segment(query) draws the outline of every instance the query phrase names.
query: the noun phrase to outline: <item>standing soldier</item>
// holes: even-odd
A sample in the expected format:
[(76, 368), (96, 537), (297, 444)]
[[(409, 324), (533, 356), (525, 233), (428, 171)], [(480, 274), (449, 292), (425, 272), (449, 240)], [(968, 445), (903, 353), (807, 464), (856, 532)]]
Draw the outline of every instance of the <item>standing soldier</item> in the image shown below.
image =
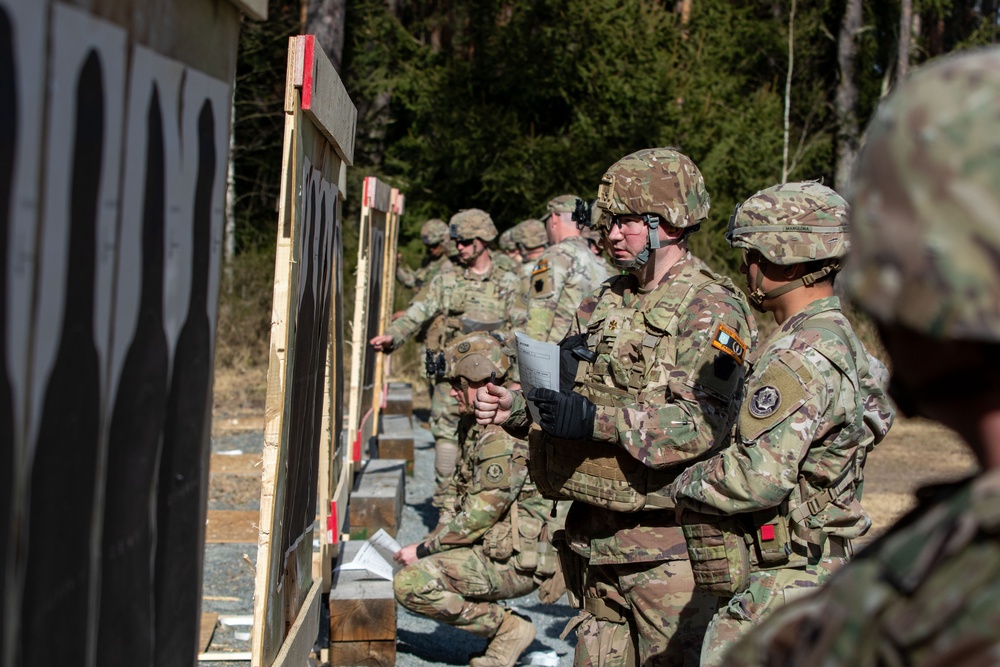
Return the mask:
[(994, 48), (944, 59), (910, 75), (873, 116), (853, 186), (851, 227), (853, 248), (843, 276), (853, 300), (875, 319), (894, 368), (890, 394), (904, 414), (936, 419), (958, 432), (976, 457), (981, 471), (964, 480), (921, 489), (917, 508), (871, 544), (814, 595), (780, 609), (728, 653), (727, 665), (821, 665), (828, 667), (867, 665), (996, 665), (1000, 654), (1000, 269), (1000, 154), (996, 148), (1000, 129), (1000, 50)]
[[(884, 394), (889, 372), (867, 352), (843, 314), (832, 283), (849, 246), (846, 203), (834, 190), (814, 182), (783, 184), (760, 191), (737, 208), (730, 220), (727, 240), (744, 253), (741, 270), (746, 277), (751, 301), (760, 311), (772, 313), (778, 326), (754, 358), (733, 444), (721, 454), (687, 468), (672, 485), (677, 506), (692, 509), (682, 515), (696, 581), (730, 598), (713, 619), (703, 643), (702, 666), (715, 667), (738, 638), (788, 599), (822, 583), (851, 556), (851, 540), (866, 533), (872, 522), (861, 506), (862, 471), (868, 452), (885, 436), (895, 412)], [(750, 563), (750, 568), (730, 573), (729, 562)], [(707, 558), (721, 539), (728, 552)], [(733, 515), (732, 520), (716, 520), (718, 514)]]
[[(620, 159), (606, 171), (599, 190), (600, 222), (615, 264), (628, 273), (611, 278), (581, 304), (561, 356), (567, 381), (561, 392), (535, 388), (528, 397), (538, 409), (542, 433), (533, 431), (530, 461), (535, 482), (547, 496), (574, 499), (564, 529), (569, 546), (580, 560), (564, 562), (568, 589), (581, 597), (583, 610), (573, 622), (577, 627), (576, 666), (693, 665), (698, 663), (703, 635), (718, 605), (714, 596), (696, 591), (681, 529), (666, 488), (691, 461), (727, 444), (744, 378), (744, 355), (756, 332), (746, 300), (729, 279), (716, 274), (687, 250), (687, 238), (707, 216), (710, 202), (701, 174), (689, 158), (670, 148), (645, 149)], [(503, 423), (510, 428), (529, 421), (522, 395), (491, 384), (477, 393), (476, 412), (479, 423)]]
[[(465, 269), (440, 273), (419, 293), (405, 313), (391, 323), (384, 333), (371, 339), (370, 343), (375, 349), (389, 353), (397, 349), (438, 315), (444, 317), (433, 338), (427, 336), (428, 360), (458, 335), (474, 331), (498, 331), (507, 329), (507, 313), (516, 288), (516, 276), (498, 270), (492, 262), (488, 244), (496, 238), (497, 231), (488, 213), (478, 209), (467, 209), (451, 217), (450, 235), (457, 247), (459, 261)], [(450, 384), (437, 379), (431, 403), (430, 429), (435, 438), (435, 473), (437, 486), (434, 497), (434, 506), (441, 507), (458, 454), (458, 405), (450, 395)]]
[(513, 303), (510, 315), (511, 325), (515, 330), (522, 330), (527, 318), (527, 299), (530, 286), (532, 272), (538, 259), (546, 249), (548, 239), (544, 223), (536, 219), (528, 219), (519, 223), (513, 228), (515, 241), (522, 259), (518, 275), (518, 291)]
[(584, 298), (589, 295), (610, 275), (607, 265), (592, 253), (586, 240), (581, 235), (581, 227), (589, 224), (589, 215), (581, 222), (576, 219), (587, 206), (574, 195), (564, 195), (548, 201), (548, 212), (544, 219), (545, 229), (550, 246), (540, 256), (532, 271), (527, 298), (527, 321), (524, 332), (532, 338), (545, 342), (558, 342), (564, 338), (572, 325), (574, 315)]
[[(471, 419), (463, 419), (462, 457), (453, 479), (458, 493), (440, 522), (423, 542), (406, 546), (396, 554), (395, 560), (407, 566), (394, 577), (394, 592), (399, 603), (411, 611), (490, 639), (485, 655), (471, 659), (471, 667), (512, 667), (535, 637), (534, 624), (496, 602), (527, 595), (555, 572), (554, 552), (547, 548), (544, 526), (552, 504), (539, 495), (527, 471), (527, 443), (508, 434), (499, 425), (479, 426)], [(456, 338), (445, 351), (446, 376), (463, 415), (471, 415), (474, 393), (492, 378), (502, 383), (511, 365), (499, 342), (490, 335), (479, 333)]]
[(516, 263), (520, 263), (522, 259), (515, 240), (516, 232), (515, 234), (516, 225), (501, 233), (498, 240), (498, 246), (500, 251), (512, 259)]
[(446, 243), (448, 236), (448, 225), (439, 219), (432, 219), (425, 222), (421, 228), (421, 240), (426, 247), (426, 253), (419, 268), (415, 270), (411, 269), (400, 260), (397, 265), (396, 278), (402, 285), (415, 290), (419, 290), (430, 282), (437, 273), (446, 270), (452, 270), (453, 264), (446, 253)]

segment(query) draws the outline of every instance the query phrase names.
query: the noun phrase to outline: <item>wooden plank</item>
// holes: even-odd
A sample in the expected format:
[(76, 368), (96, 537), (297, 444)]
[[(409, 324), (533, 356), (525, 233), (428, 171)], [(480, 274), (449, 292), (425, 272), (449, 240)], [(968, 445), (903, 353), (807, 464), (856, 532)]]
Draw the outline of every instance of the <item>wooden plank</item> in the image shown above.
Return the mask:
[(208, 510), (206, 522), (206, 543), (254, 543), (258, 541), (259, 530), (260, 512), (255, 510), (250, 511), (228, 510)]
[(285, 641), (280, 651), (272, 664), (276, 667), (298, 667), (309, 664), (309, 658), (318, 635), (320, 612), (322, 581), (316, 580), (310, 589), (297, 617), (287, 633)]
[[(392, 582), (374, 577), (365, 571), (349, 570), (337, 570), (334, 574), (334, 583), (329, 595), (331, 650), (337, 642), (368, 641), (396, 641), (396, 607)], [(350, 562), (365, 542), (352, 540), (343, 542), (339, 563)]]
[(200, 626), (199, 647), (199, 652), (204, 652), (208, 650), (218, 622), (219, 616), (219, 612), (203, 612), (201, 616)]
[(296, 38), (303, 41), (304, 55), (302, 73), (302, 110), (322, 132), (344, 162), (353, 165), (353, 158), (357, 117), (357, 110), (350, 98), (339, 75), (313, 35), (304, 35)]
[(331, 643), (329, 654), (329, 666), (334, 667), (349, 667), (353, 666), (374, 667), (393, 667), (396, 663), (396, 641), (371, 641), (341, 642)]
[(357, 486), (351, 494), (349, 510), (349, 522), (352, 539), (365, 539), (382, 528), (391, 535), (395, 536), (400, 526), (405, 498), (405, 482), (404, 478), (406, 462), (402, 460), (374, 459), (368, 461), (360, 475)]
[(257, 453), (252, 454), (228, 455), (212, 454), (210, 461), (210, 474), (227, 474), (260, 476), (262, 473), (262, 455)]
[(389, 459), (400, 459), (406, 462), (406, 474), (412, 476), (413, 472), (414, 452), (414, 439), (411, 420), (409, 416), (403, 415), (393, 415), (383, 414), (381, 418), (381, 424), (378, 438), (380, 458)]

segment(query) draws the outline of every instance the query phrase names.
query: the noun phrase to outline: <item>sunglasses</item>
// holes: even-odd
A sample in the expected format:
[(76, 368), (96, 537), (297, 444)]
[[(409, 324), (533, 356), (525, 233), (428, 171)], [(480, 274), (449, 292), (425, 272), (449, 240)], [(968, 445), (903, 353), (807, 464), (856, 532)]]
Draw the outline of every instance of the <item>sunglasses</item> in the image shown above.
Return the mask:
[(458, 247), (472, 245), (476, 239), (474, 238), (470, 239), (455, 239), (455, 243)]

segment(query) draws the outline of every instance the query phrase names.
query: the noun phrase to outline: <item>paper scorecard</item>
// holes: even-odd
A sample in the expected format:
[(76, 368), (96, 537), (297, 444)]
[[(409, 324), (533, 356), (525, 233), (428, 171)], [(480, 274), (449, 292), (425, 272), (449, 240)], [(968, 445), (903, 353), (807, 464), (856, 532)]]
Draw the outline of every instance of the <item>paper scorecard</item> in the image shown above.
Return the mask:
[(392, 581), (394, 573), (402, 567), (393, 560), (393, 555), (401, 549), (401, 545), (382, 528), (362, 544), (359, 550), (352, 560), (337, 567), (336, 570), (365, 570), (380, 578)]
[[(559, 372), (560, 352), (559, 345), (538, 341), (520, 332), (515, 332), (517, 346), (520, 381), (525, 396), (534, 388), (538, 387), (559, 391)], [(529, 411), (534, 422), (539, 423), (540, 419), (537, 408), (532, 401), (526, 400)]]

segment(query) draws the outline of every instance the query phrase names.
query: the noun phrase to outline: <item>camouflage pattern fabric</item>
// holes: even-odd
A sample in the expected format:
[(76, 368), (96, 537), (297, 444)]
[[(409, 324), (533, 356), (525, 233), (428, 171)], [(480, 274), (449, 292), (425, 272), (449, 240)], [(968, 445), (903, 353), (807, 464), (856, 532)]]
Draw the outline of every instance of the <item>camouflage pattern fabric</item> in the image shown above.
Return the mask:
[[(706, 637), (703, 665), (716, 665), (728, 646), (785, 600), (784, 590), (798, 585), (813, 586), (844, 559), (831, 557), (828, 542), (831, 537), (848, 540), (865, 534), (872, 522), (860, 504), (863, 467), (868, 453), (884, 436), (893, 422), (894, 410), (884, 392), (888, 374), (884, 366), (865, 350), (841, 312), (837, 296), (816, 300), (784, 322), (765, 343), (754, 362), (732, 445), (719, 455), (689, 467), (675, 480), (673, 492), (678, 505), (703, 512), (730, 514), (754, 512), (780, 506), (783, 524), (777, 535), (758, 533), (760, 544), (781, 539), (787, 525), (790, 553), (784, 564), (764, 564), (779, 569), (751, 574), (749, 591), (737, 595), (714, 619)], [(800, 522), (788, 522), (787, 515), (830, 487), (838, 489), (831, 502), (824, 502)], [(760, 523), (748, 516), (751, 531), (775, 518), (768, 514)], [(828, 320), (850, 340), (816, 324)]]
[[(665, 275), (662, 287), (644, 294), (631, 274), (610, 279), (580, 305), (571, 332), (586, 334), (589, 348), (599, 354), (594, 364), (580, 363), (575, 390), (592, 396), (617, 394), (614, 405), (598, 405), (593, 440), (618, 445), (641, 463), (653, 468), (681, 467), (726, 443), (736, 413), (734, 401), (743, 383), (743, 351), (735, 352), (737, 338), (747, 348), (757, 333), (745, 299), (730, 281), (711, 272), (705, 264), (687, 252)], [(679, 561), (687, 575), (672, 582), (690, 596), (694, 590), (684, 539), (673, 510), (657, 510), (628, 513), (612, 511), (574, 501), (565, 524), (569, 546), (589, 562), (587, 577), (595, 567)], [(635, 617), (631, 631), (649, 652), (640, 656), (643, 664), (668, 664), (676, 658), (652, 653), (670, 642), (668, 634), (677, 628), (655, 628)], [(698, 629), (689, 625), (690, 632), (702, 636), (709, 617), (705, 616)], [(595, 620), (597, 633), (606, 631), (599, 627), (610, 621)]]
[(514, 228), (514, 239), (517, 244), (525, 249), (531, 250), (548, 245), (548, 238), (545, 225), (542, 221), (535, 219), (528, 219), (519, 223)]
[(653, 213), (662, 216), (670, 226), (682, 228), (694, 226), (707, 217), (710, 206), (710, 197), (699, 169), (688, 157), (675, 150), (662, 148), (652, 148), (638, 151), (619, 160), (602, 178), (595, 206), (602, 212), (592, 224), (598, 229), (606, 229), (613, 215)]
[(504, 608), (494, 602), (527, 594), (537, 586), (533, 573), (537, 562), (537, 545), (552, 504), (538, 494), (527, 472), (527, 442), (512, 437), (499, 426), (480, 427), (469, 420), (462, 422), (471, 426), (463, 433), (461, 461), (452, 478), (454, 503), (442, 514), (442, 520), (423, 543), (432, 554), (399, 571), (394, 578), (395, 599), (410, 610), (488, 637), (495, 633), (505, 613)]
[(730, 219), (727, 236), (733, 247), (756, 249), (773, 264), (788, 265), (811, 260), (843, 257), (850, 247), (847, 225), (848, 206), (845, 200), (832, 189), (817, 182), (800, 182), (777, 185), (758, 192), (737, 207)]
[(450, 394), (451, 382), (444, 380), (438, 380), (431, 383), (431, 403), (428, 423), (429, 429), (435, 440), (435, 489), (432, 500), (432, 506), (440, 508), (451, 505), (454, 493), (450, 488), (450, 480), (454, 471), (460, 450), (459, 435), (461, 417), (457, 400)]
[(586, 573), (585, 598), (598, 599), (614, 611), (627, 611), (628, 620), (620, 623), (601, 619), (585, 609), (570, 624), (578, 623), (575, 667), (632, 667), (636, 665), (677, 666), (698, 664), (705, 627), (718, 606), (718, 597), (694, 591), (690, 568), (685, 560), (612, 566), (591, 566)]
[(515, 232), (515, 228), (509, 228), (500, 234), (498, 241), (498, 248), (505, 252), (510, 252), (516, 250)]
[(521, 265), (507, 255), (502, 253), (494, 253), (492, 256), (492, 260), (497, 270), (501, 273), (512, 276), (517, 276), (520, 270)]
[(1000, 604), (1000, 471), (992, 470), (969, 480), (919, 491), (920, 505), (869, 546), (815, 594), (780, 609), (728, 653), (725, 665), (815, 665), (825, 667), (851, 667), (871, 665), (996, 665), (1000, 641)]
[(998, 131), (997, 110), (1000, 105), (1000, 51), (994, 48), (967, 55), (941, 59), (917, 72), (872, 117), (851, 195), (853, 251), (844, 276), (853, 299), (878, 320), (897, 323), (931, 337), (1000, 342), (1000, 199), (996, 138)]
[(571, 236), (545, 250), (533, 267), (530, 277), (526, 299), (526, 313), (525, 333), (534, 339), (546, 342), (558, 342), (564, 338), (572, 325), (575, 313), (585, 297), (591, 294), (610, 274), (606, 263), (592, 253), (586, 240), (579, 236)]
[(499, 235), (494, 223), (488, 213), (480, 209), (465, 209), (452, 216), (449, 225), (449, 235), (452, 240), (478, 238), (487, 244), (493, 241)]
[(446, 271), (453, 271), (455, 267), (454, 263), (446, 256), (432, 258), (428, 255), (417, 269), (412, 269), (400, 261), (397, 266), (396, 277), (400, 283), (409, 288), (419, 290), (429, 283), (436, 274)]

